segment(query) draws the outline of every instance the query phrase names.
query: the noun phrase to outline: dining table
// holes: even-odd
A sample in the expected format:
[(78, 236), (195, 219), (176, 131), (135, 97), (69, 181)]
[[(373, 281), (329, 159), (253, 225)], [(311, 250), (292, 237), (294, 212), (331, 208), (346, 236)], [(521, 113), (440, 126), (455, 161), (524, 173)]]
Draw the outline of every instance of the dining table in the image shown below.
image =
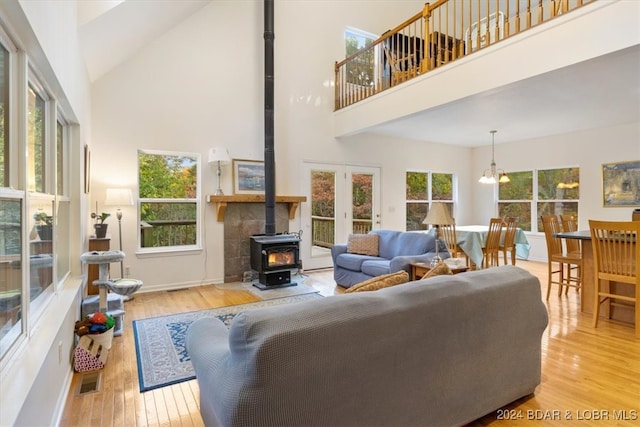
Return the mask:
[[(462, 225), (456, 227), (456, 237), (458, 245), (475, 265), (478, 268), (482, 268), (484, 256), (483, 249), (486, 243), (486, 239), (489, 228), (487, 225)], [(516, 255), (517, 259), (528, 259), (530, 249), (530, 245), (524, 232), (521, 228), (517, 228), (514, 240), (515, 241)], [(506, 227), (502, 228), (501, 242), (502, 244)]]

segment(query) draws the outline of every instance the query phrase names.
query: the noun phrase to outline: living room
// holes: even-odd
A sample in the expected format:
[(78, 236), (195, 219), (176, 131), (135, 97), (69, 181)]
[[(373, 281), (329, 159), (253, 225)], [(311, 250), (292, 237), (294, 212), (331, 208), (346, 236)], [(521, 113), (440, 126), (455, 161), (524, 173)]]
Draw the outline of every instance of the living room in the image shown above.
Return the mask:
[[(133, 52), (114, 51), (113, 59), (128, 55), (93, 76), (85, 69), (76, 22), (78, 17), (74, 2), (11, 2), (0, 6), (0, 21), (60, 102), (74, 128), (68, 161), (71, 183), (71, 224), (78, 224), (69, 230), (71, 268), (70, 283), (60, 284), (54, 308), (60, 319), (50, 326), (31, 324), (30, 341), (24, 342), (11, 361), (2, 360), (2, 422), (11, 425), (33, 407), (42, 408), (43, 417), (53, 417), (67, 394), (59, 386), (68, 384), (72, 366), (58, 363), (58, 342), (63, 342), (63, 353), (71, 353), (73, 324), (79, 313), (78, 291), (84, 270), (78, 259), (93, 232), (90, 212), (109, 210), (104, 204), (107, 187), (125, 187), (137, 193), (138, 149), (200, 154), (202, 239), (200, 250), (176, 254), (137, 254), (137, 207), (123, 207), (123, 247), (131, 276), (144, 281), (144, 292), (224, 281), (224, 226), (204, 198), (217, 190), (216, 168), (205, 164), (209, 148), (225, 144), (234, 159), (263, 160), (263, 30), (261, 1), (216, 1), (203, 3), (181, 22), (155, 35), (151, 41), (137, 47), (134, 39), (126, 40), (135, 48)], [(405, 173), (409, 170), (452, 172), (458, 181), (456, 220), (463, 224), (485, 224), (495, 212), (494, 189), (476, 182), (491, 159), (490, 130), (496, 128), (496, 161), (505, 171), (580, 166), (580, 228), (584, 229), (589, 218), (629, 220), (631, 210), (602, 207), (601, 164), (640, 159), (640, 122), (636, 103), (635, 120), (594, 127), (588, 123), (582, 129), (514, 139), (508, 128), (508, 117), (498, 117), (477, 133), (477, 141), (470, 147), (434, 140), (416, 140), (366, 130), (372, 125), (396, 118), (383, 112), (396, 111), (402, 95), (404, 104), (412, 104), (408, 92), (424, 85), (419, 91), (432, 94), (438, 86), (447, 87), (445, 67), (437, 78), (426, 79), (345, 112), (333, 113), (332, 63), (344, 57), (344, 29), (349, 26), (379, 34), (422, 8), (422, 1), (366, 2), (303, 2), (276, 2), (275, 58), (277, 194), (308, 196), (308, 190), (301, 185), (303, 165), (309, 163), (374, 166), (382, 170), (381, 192), (382, 196), (381, 227), (402, 230), (405, 226)], [(611, 3), (600, 0), (588, 6), (590, 14), (610, 23), (609, 14), (636, 24), (584, 29), (583, 37), (608, 43), (608, 53), (629, 54), (638, 59), (638, 8), (634, 1)], [(530, 260), (546, 260), (544, 236), (532, 232)], [(90, 147), (90, 192), (84, 193), (84, 145)], [(309, 232), (302, 208), (289, 224), (289, 230)], [(223, 166), (222, 185), (225, 194), (233, 194), (231, 166)], [(541, 32), (530, 40), (550, 52), (558, 49)], [(112, 235), (118, 224), (113, 214), (109, 221)], [(613, 108), (615, 98), (602, 107), (603, 112)], [(574, 48), (583, 42), (572, 39), (568, 45)], [(638, 93), (638, 82), (629, 92)], [(489, 49), (483, 59), (492, 60)], [(507, 66), (515, 68), (516, 57)]]

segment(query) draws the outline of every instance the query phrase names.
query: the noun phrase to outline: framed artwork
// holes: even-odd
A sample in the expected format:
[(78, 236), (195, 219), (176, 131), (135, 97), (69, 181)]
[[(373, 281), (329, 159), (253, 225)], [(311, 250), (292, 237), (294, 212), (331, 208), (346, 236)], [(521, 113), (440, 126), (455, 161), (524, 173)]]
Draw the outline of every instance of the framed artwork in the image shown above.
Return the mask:
[(602, 164), (603, 188), (603, 203), (604, 207), (636, 207), (640, 206), (640, 160), (634, 161)]
[(265, 190), (265, 170), (263, 161), (237, 159), (233, 159), (233, 178), (234, 194), (264, 194)]
[(84, 147), (84, 193), (87, 194), (90, 192), (90, 151), (89, 146), (85, 144)]

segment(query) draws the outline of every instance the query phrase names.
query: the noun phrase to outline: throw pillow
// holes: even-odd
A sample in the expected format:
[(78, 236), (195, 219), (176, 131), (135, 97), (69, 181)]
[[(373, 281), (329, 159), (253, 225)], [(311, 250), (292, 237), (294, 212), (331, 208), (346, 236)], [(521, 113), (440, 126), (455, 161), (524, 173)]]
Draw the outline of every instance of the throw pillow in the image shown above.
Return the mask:
[(428, 278), (440, 275), (451, 275), (453, 274), (449, 266), (444, 262), (440, 262), (433, 268), (423, 275), (422, 279), (428, 279)]
[(372, 278), (352, 286), (347, 289), (345, 293), (368, 291), (372, 291), (405, 283), (409, 281), (409, 274), (402, 270), (401, 271)]
[(378, 256), (378, 252), (379, 236), (376, 234), (352, 234), (348, 236), (347, 248), (347, 252), (350, 253), (366, 255), (373, 256)]

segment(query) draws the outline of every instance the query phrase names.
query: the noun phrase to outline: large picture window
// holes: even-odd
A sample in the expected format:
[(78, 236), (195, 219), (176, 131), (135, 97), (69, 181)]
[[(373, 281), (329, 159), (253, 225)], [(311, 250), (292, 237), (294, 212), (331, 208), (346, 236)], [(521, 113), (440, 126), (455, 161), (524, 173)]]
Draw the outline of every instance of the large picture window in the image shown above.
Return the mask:
[(139, 248), (144, 252), (155, 252), (167, 250), (195, 249), (200, 247), (199, 226), (200, 197), (199, 192), (199, 164), (200, 158), (198, 154), (142, 151), (138, 151), (138, 171), (140, 230)]
[(556, 169), (542, 169), (534, 171), (509, 172), (510, 182), (499, 184), (498, 195), (498, 209), (500, 217), (509, 216), (518, 217), (518, 226), (526, 231), (542, 232), (542, 226), (540, 218), (543, 215), (571, 215), (578, 216), (579, 193), (579, 168), (558, 168)]
[(423, 172), (408, 171), (406, 174), (406, 230), (409, 231), (427, 229), (428, 225), (422, 223), (428, 213), (431, 202), (436, 201), (445, 203), (448, 206), (450, 215), (454, 217), (454, 179), (453, 174), (445, 173)]

